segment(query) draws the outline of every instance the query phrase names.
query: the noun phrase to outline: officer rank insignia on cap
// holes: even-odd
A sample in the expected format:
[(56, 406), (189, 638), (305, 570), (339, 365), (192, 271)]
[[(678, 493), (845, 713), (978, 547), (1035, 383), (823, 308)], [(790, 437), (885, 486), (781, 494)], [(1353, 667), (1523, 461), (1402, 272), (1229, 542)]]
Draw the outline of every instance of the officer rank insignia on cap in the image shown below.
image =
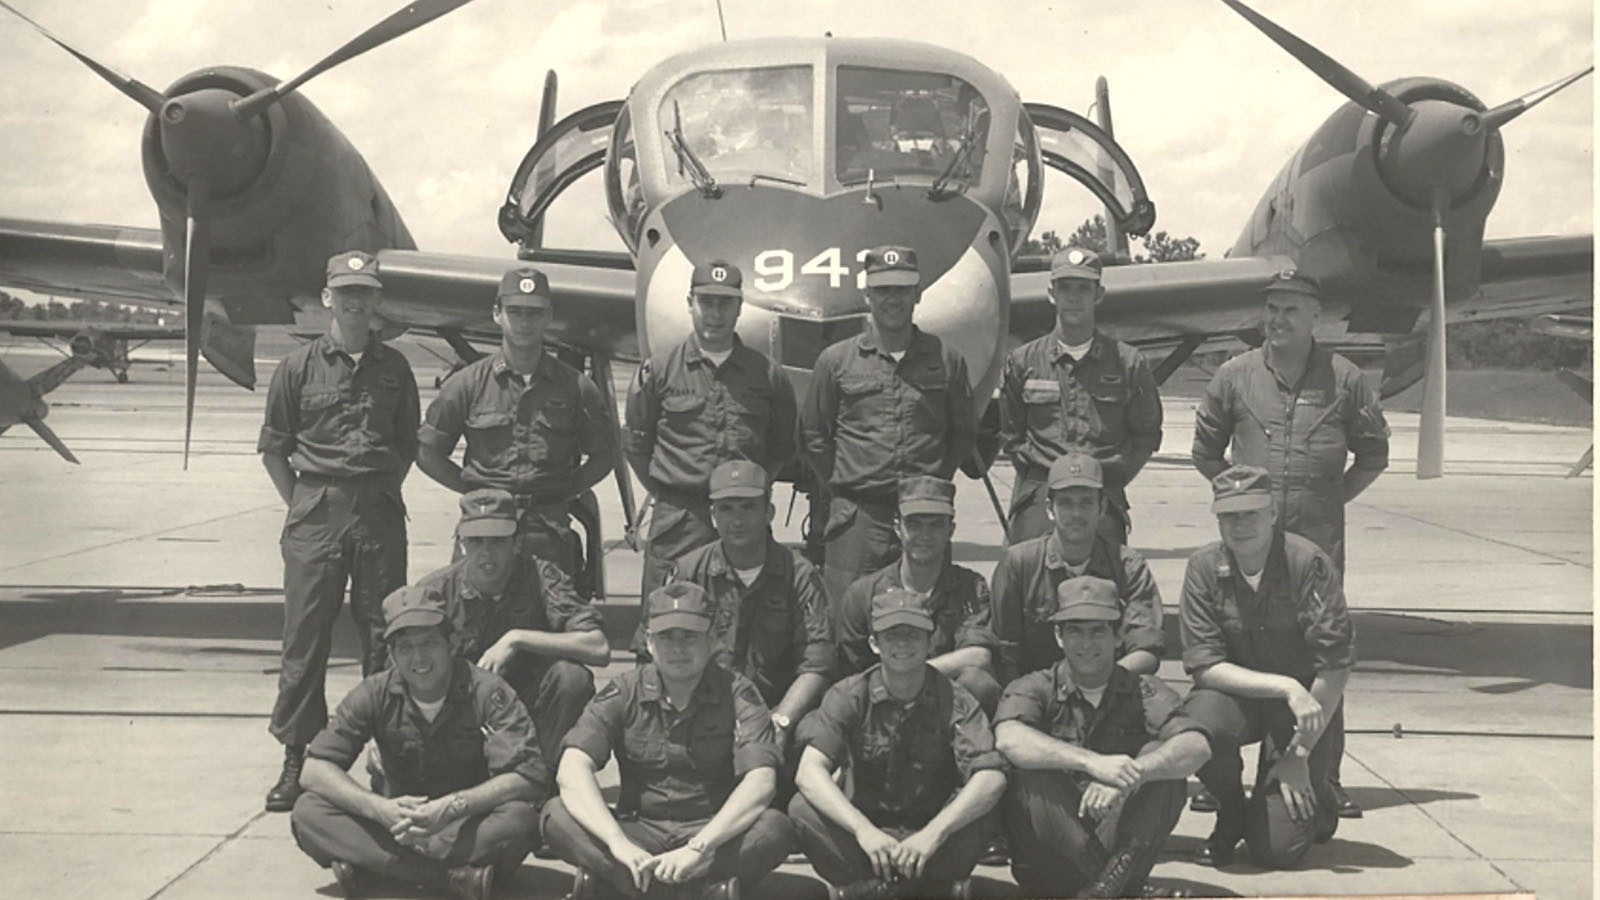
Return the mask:
[(1073, 249), (1068, 253), (1067, 260), (1074, 265), (1081, 265), (1086, 261), (1087, 257), (1081, 250)]

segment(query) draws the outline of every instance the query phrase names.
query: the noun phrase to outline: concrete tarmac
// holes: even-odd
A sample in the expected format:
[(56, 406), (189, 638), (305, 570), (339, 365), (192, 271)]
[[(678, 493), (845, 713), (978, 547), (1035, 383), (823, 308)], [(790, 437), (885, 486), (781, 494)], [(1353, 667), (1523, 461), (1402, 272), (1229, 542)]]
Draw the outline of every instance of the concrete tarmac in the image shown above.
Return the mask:
[[(181, 470), (182, 374), (136, 366), (130, 386), (87, 371), (50, 396), (50, 423), (84, 463), (68, 466), (24, 428), (0, 436), (0, 823), (0, 893), (7, 897), (169, 898), (338, 896), (333, 880), (294, 847), (285, 816), (263, 813), (260, 804), (282, 757), (265, 728), (276, 684), (282, 596), (277, 540), (284, 512), (253, 451), (264, 398), (203, 377), (189, 472)], [(1592, 440), (1588, 430), (1451, 419), (1444, 480), (1413, 479), (1417, 417), (1394, 413), (1392, 469), (1350, 507), (1348, 597), (1357, 622), (1359, 662), (1349, 685), (1345, 785), (1366, 810), (1292, 872), (1262, 872), (1242, 862), (1218, 871), (1185, 861), (1212, 825), (1212, 816), (1186, 812), (1154, 871), (1154, 883), (1209, 896), (1532, 892), (1557, 899), (1593, 896), (1593, 481), (1562, 476)], [(1193, 404), (1168, 400), (1164, 449), (1133, 486), (1134, 545), (1147, 555), (1168, 606), (1169, 650), (1161, 674), (1182, 691), (1188, 684), (1177, 660), (1175, 610), (1186, 556), (1217, 536), (1204, 483), (1187, 464)], [(607, 533), (607, 635), (622, 649), (636, 619), (639, 557), (624, 545), (616, 490), (608, 482), (600, 492)], [(454, 497), (416, 474), (407, 483), (413, 579), (448, 561)], [(998, 554), (1001, 528), (980, 484), (962, 479), (958, 501), (957, 560), (988, 575)], [(532, 857), (498, 897), (554, 897), (566, 893), (570, 868)], [(823, 888), (804, 863), (787, 865), (748, 897), (823, 897)], [(356, 683), (355, 638), (347, 619), (340, 624), (328, 689), (331, 704)], [(789, 514), (786, 487), (777, 495), (779, 539), (797, 540), (803, 501)], [(1004, 868), (979, 868), (979, 893), (1001, 897), (1014, 890)], [(7, 363), (27, 373), (50, 362), (12, 350)], [(619, 650), (600, 679), (625, 671), (632, 659)], [(417, 363), (427, 403), (436, 368)], [(1010, 473), (997, 470), (997, 490), (1007, 497)]]

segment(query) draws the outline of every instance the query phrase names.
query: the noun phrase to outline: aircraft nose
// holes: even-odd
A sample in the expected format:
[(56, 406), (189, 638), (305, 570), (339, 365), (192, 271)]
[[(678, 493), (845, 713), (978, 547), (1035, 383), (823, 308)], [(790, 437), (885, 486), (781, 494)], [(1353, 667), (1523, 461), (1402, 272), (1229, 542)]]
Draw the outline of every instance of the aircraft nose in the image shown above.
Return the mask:
[(162, 106), (158, 116), (161, 150), (170, 174), (186, 186), (204, 184), (207, 197), (225, 197), (246, 187), (261, 171), (269, 151), (269, 141), (261, 115), (238, 116), (230, 105), (240, 97), (234, 92), (218, 88), (203, 88), (169, 100)]
[(1452, 199), (1466, 193), (1478, 179), (1484, 165), (1487, 133), (1482, 117), (1477, 111), (1446, 100), (1421, 100), (1410, 105), (1415, 116), (1407, 127), (1387, 137), (1384, 150), (1384, 164), (1395, 187), (1414, 203), (1426, 206), (1437, 191)]

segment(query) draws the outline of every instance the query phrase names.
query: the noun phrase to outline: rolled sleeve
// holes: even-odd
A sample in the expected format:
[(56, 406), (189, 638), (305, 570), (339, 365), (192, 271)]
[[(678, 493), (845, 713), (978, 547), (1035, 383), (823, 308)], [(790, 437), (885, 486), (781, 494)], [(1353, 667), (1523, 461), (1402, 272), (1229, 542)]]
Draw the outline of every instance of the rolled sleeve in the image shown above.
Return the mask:
[(600, 616), (593, 606), (578, 595), (569, 577), (556, 564), (539, 559), (538, 568), (544, 598), (546, 618), (552, 630), (562, 632), (580, 632), (601, 631), (603, 624)]
[(340, 702), (328, 724), (309, 744), (306, 751), (307, 756), (332, 763), (347, 771), (353, 764), (375, 732), (385, 680), (384, 676), (373, 676), (363, 681)]
[(1182, 656), (1185, 672), (1192, 674), (1228, 659), (1225, 635), (1218, 617), (1217, 602), (1217, 585), (1202, 556), (1197, 554), (1188, 561), (1180, 603), (1180, 631), (1183, 648)]
[(834, 639), (834, 632), (820, 575), (809, 563), (802, 559), (795, 559), (794, 586), (799, 613), (796, 638), (802, 648), (797, 673), (831, 676), (838, 664), (838, 652)]
[(258, 437), (257, 452), (288, 457), (296, 447), (299, 383), (291, 372), (292, 367), (286, 359), (275, 370), (269, 386), (266, 405), (265, 420)]
[(860, 726), (863, 719), (862, 699), (857, 689), (860, 677), (852, 677), (830, 687), (818, 708), (807, 714), (798, 727), (796, 734), (796, 747), (813, 746), (837, 766), (849, 759), (848, 735)]
[(988, 720), (977, 700), (960, 685), (951, 683), (954, 693), (950, 720), (954, 760), (963, 783), (970, 780), (975, 772), (987, 769), (1005, 771), (1008, 767), (1007, 761), (995, 746), (993, 733)]
[(768, 767), (776, 768), (782, 763), (782, 753), (776, 741), (776, 733), (768, 710), (754, 684), (737, 673), (733, 673), (734, 732), (733, 765), (734, 777), (740, 778), (757, 768)]
[(1194, 435), (1191, 450), (1191, 458), (1197, 463), (1208, 461), (1224, 461), (1227, 449), (1232, 437), (1233, 423), (1230, 410), (1231, 406), (1232, 385), (1226, 365), (1213, 376), (1196, 408)]
[(640, 365), (630, 386), (625, 404), (625, 422), (623, 430), (623, 450), (631, 468), (647, 489), (653, 489), (649, 471), (654, 449), (657, 418), (659, 414), (659, 398), (653, 375), (652, 361), (646, 360)]
[(418, 443), (443, 456), (448, 456), (453, 452), (465, 429), (465, 421), (468, 414), (469, 375), (459, 372), (445, 380), (438, 393), (430, 404), (417, 434)]
[(478, 716), (485, 735), (484, 752), (486, 766), (491, 776), (512, 772), (520, 775), (539, 791), (539, 802), (550, 795), (551, 773), (549, 765), (540, 752), (531, 718), (511, 687), (503, 679), (486, 672), (474, 693)]
[(1208, 734), (1202, 724), (1182, 712), (1183, 700), (1175, 690), (1155, 676), (1145, 675), (1140, 677), (1141, 697), (1145, 718), (1147, 736), (1164, 742), (1186, 731), (1197, 731)]
[(1352, 667), (1355, 661), (1353, 624), (1349, 615), (1340, 579), (1332, 562), (1319, 550), (1309, 573), (1302, 606), (1305, 641), (1315, 656), (1318, 672)]
[(1052, 671), (1047, 669), (1031, 673), (1015, 680), (1006, 686), (996, 710), (994, 722), (996, 726), (1004, 721), (1017, 721), (1034, 728), (1042, 730), (1045, 726), (1053, 688)]
[(598, 769), (605, 766), (622, 734), (628, 702), (627, 692), (614, 680), (601, 688), (563, 739), (562, 749), (578, 749), (587, 754)]
[(1122, 654), (1143, 650), (1161, 657), (1164, 649), (1164, 635), (1162, 627), (1163, 608), (1159, 590), (1145, 560), (1134, 551), (1123, 546), (1120, 563), (1124, 571), (1128, 594), (1125, 600), (1120, 638)]

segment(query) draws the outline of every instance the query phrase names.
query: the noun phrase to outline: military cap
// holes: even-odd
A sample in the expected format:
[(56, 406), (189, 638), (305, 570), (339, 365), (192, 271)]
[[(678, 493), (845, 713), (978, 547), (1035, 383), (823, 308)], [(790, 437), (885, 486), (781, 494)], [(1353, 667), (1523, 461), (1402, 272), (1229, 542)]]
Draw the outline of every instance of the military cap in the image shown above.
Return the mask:
[(952, 481), (932, 476), (914, 476), (900, 479), (898, 486), (898, 509), (901, 516), (920, 514), (937, 514), (954, 517), (954, 500), (956, 488)]
[(382, 284), (378, 276), (378, 265), (376, 257), (363, 251), (348, 251), (343, 253), (336, 254), (329, 258), (326, 269), (326, 287), (333, 288), (357, 285), (380, 288)]
[(1051, 257), (1050, 272), (1051, 280), (1074, 278), (1090, 279), (1096, 281), (1101, 279), (1103, 264), (1099, 254), (1092, 250), (1080, 247), (1069, 247), (1058, 251)]
[(1088, 487), (1099, 489), (1103, 488), (1103, 473), (1101, 463), (1090, 454), (1075, 450), (1070, 450), (1052, 462), (1048, 471), (1048, 490), (1055, 490), (1073, 487)]
[(497, 292), (497, 302), (504, 306), (511, 305), (550, 308), (552, 301), (548, 279), (540, 270), (529, 267), (518, 267), (503, 274)]
[(737, 266), (722, 260), (699, 263), (693, 269), (690, 286), (691, 293), (698, 294), (742, 297), (742, 272)]
[(1116, 586), (1112, 581), (1094, 576), (1084, 575), (1065, 580), (1057, 590), (1057, 611), (1048, 618), (1052, 623), (1078, 620), (1117, 622), (1121, 617)]
[(910, 625), (928, 632), (935, 631), (933, 618), (926, 608), (920, 595), (904, 588), (891, 588), (874, 595), (871, 606), (871, 628), (873, 632), (880, 632), (897, 625)]
[(1217, 514), (1227, 512), (1252, 510), (1270, 507), (1272, 503), (1272, 481), (1268, 471), (1259, 467), (1244, 465), (1235, 465), (1220, 473), (1212, 479), (1213, 498), (1212, 511)]
[(385, 625), (383, 636), (386, 640), (404, 628), (439, 626), (447, 620), (445, 607), (439, 596), (420, 585), (407, 585), (399, 588), (390, 593), (382, 603)]
[(867, 287), (917, 285), (921, 281), (916, 252), (908, 247), (893, 245), (883, 245), (871, 249), (867, 254), (865, 265)]
[(709, 484), (709, 499), (714, 500), (726, 498), (749, 497), (765, 497), (768, 492), (768, 480), (766, 471), (760, 466), (753, 462), (745, 460), (730, 460), (719, 465), (711, 472)]
[(712, 613), (707, 604), (705, 591), (696, 584), (685, 582), (674, 582), (656, 589), (649, 594), (647, 614), (650, 632), (659, 632), (676, 628), (705, 633), (711, 629)]
[(461, 537), (503, 537), (515, 534), (519, 516), (513, 495), (501, 489), (483, 488), (462, 495), (459, 502), (461, 513), (456, 533)]
[(1277, 291), (1298, 293), (1320, 300), (1321, 296), (1320, 284), (1314, 278), (1295, 269), (1291, 268), (1282, 270), (1274, 274), (1263, 290), (1264, 294)]

